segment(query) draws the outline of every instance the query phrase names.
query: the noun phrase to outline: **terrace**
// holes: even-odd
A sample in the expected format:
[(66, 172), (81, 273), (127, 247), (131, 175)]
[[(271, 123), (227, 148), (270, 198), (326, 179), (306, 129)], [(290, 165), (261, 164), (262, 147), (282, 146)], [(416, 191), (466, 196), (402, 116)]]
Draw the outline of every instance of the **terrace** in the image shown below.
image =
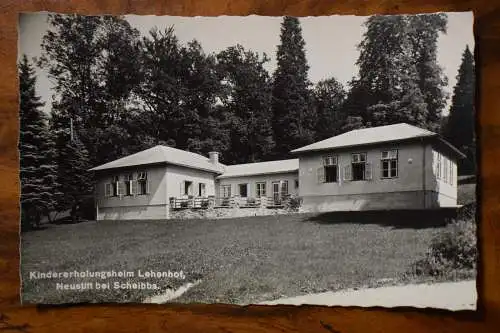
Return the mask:
[(173, 197), (169, 199), (171, 209), (175, 210), (190, 209), (230, 208), (284, 208), (289, 202), (291, 198), (290, 194), (285, 196), (265, 197), (242, 197), (238, 196), (226, 197), (212, 197), (214, 196), (202, 197), (190, 196), (181, 198)]

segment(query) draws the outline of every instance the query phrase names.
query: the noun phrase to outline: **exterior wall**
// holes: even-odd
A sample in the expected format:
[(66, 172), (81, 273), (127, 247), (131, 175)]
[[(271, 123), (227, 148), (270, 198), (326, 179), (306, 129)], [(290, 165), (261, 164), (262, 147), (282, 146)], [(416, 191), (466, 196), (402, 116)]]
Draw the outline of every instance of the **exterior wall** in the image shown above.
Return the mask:
[[(427, 177), (427, 188), (435, 192), (434, 196), (431, 201), (436, 205), (440, 207), (448, 207), (457, 205), (457, 197), (458, 189), (457, 185), (458, 181), (457, 164), (457, 159), (438, 150), (435, 147), (429, 146), (427, 156), (429, 156), (428, 163), (426, 170), (428, 170)], [(441, 154), (442, 158), (440, 176), (438, 170), (438, 154)], [(446, 159), (448, 164), (448, 169), (445, 170), (445, 164), (442, 159)], [(446, 171), (448, 175), (447, 179), (443, 176)], [(450, 167), (451, 169), (451, 178), (450, 175)]]
[(278, 181), (288, 181), (288, 194), (299, 194), (299, 189), (295, 187), (295, 181), (299, 179), (297, 172), (292, 172), (290, 173), (282, 173), (262, 175), (244, 176), (228, 178), (217, 180), (216, 185), (217, 189), (216, 193), (216, 197), (220, 197), (222, 186), (227, 185), (231, 185), (231, 196), (239, 196), (239, 191), (238, 184), (248, 184), (248, 198), (256, 198), (256, 187), (258, 182), (266, 182), (266, 197), (272, 197), (272, 183)]
[(214, 181), (215, 177), (214, 173), (180, 166), (168, 165), (166, 170), (167, 186), (166, 190), (167, 196), (167, 200), (172, 197), (179, 198), (183, 197), (183, 187), (184, 181), (190, 181), (193, 183), (192, 188), (192, 195), (198, 196), (198, 184), (203, 183), (205, 184), (206, 196), (211, 196), (215, 195), (215, 186)]
[[(96, 194), (97, 200), (97, 220), (104, 220), (151, 219), (165, 219), (169, 218), (169, 197), (175, 197), (177, 198), (182, 197), (181, 184), (185, 181), (193, 181), (193, 194), (197, 195), (198, 183), (206, 183), (206, 196), (215, 195), (214, 174), (209, 172), (179, 166), (169, 165), (167, 166), (151, 166), (135, 169), (113, 171), (105, 174), (98, 177)], [(142, 172), (144, 171), (148, 172), (149, 190), (149, 194), (145, 195), (124, 196), (118, 197), (105, 197), (104, 192), (104, 187), (106, 183), (110, 183), (113, 176), (123, 176), (131, 172)]]
[[(395, 143), (397, 144), (375, 146), (367, 149), (362, 148), (348, 151), (334, 152), (338, 156), (339, 174), (339, 181), (334, 183), (318, 183), (317, 169), (322, 166), (322, 158), (327, 152), (301, 156), (299, 160), (299, 167), (300, 195), (303, 199), (302, 210), (309, 211), (354, 210), (389, 209), (419, 209), (455, 206), (457, 194), (456, 179), (456, 164), (451, 157), (448, 157), (454, 166), (453, 173), (454, 180), (451, 185), (436, 177), (436, 151), (430, 144), (416, 143)], [(344, 180), (343, 168), (351, 163), (351, 153), (367, 153), (367, 161), (372, 165), (372, 180), (354, 181)], [(381, 177), (381, 151), (398, 149), (398, 174), (396, 178), (385, 179)]]
[[(403, 145), (393, 144), (395, 145), (382, 146), (366, 149), (361, 148), (356, 150), (334, 153), (338, 155), (338, 164), (342, 172), (343, 167), (351, 163), (351, 154), (361, 152), (367, 153), (367, 161), (372, 164), (372, 179), (363, 181), (345, 181), (341, 171), (338, 183), (319, 183), (317, 177), (317, 169), (322, 166), (322, 157), (329, 152), (325, 152), (307, 156), (301, 156), (299, 160), (299, 180), (301, 185), (300, 192), (300, 196), (314, 196), (343, 195), (367, 193), (380, 193), (410, 191), (422, 190), (423, 180), (422, 176), (423, 160), (423, 147), (419, 144), (409, 144)], [(398, 149), (399, 158), (398, 177), (389, 179), (381, 179), (381, 150)]]
[(400, 192), (356, 194), (331, 195), (313, 196), (309, 196), (303, 197), (303, 203), (301, 209), (302, 212), (316, 212), (339, 211), (351, 211), (374, 210), (403, 209), (423, 209), (424, 191), (419, 191), (408, 191)]
[[(146, 166), (132, 169), (117, 170), (113, 170), (104, 174), (98, 175), (96, 187), (97, 217), (98, 220), (133, 219), (164, 219), (167, 215), (166, 176), (166, 166)], [(112, 181), (113, 176), (123, 176), (133, 172), (137, 178), (137, 172), (147, 172), (149, 184), (149, 194), (117, 197), (105, 197), (105, 184)]]

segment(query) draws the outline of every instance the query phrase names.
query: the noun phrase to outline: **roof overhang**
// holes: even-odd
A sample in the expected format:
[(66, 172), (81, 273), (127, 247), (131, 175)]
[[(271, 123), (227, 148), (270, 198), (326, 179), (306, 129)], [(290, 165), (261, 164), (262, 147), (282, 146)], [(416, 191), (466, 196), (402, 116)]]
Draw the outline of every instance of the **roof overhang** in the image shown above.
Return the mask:
[[(158, 162), (156, 163), (152, 163), (136, 164), (132, 165), (115, 167), (105, 168), (95, 167), (88, 170), (88, 171), (99, 172), (105, 172), (113, 170), (127, 170), (148, 167), (159, 166), (163, 165), (167, 166), (168, 165), (172, 165), (184, 167), (193, 169), (212, 173), (217, 174), (223, 174), (223, 170), (215, 170), (196, 166), (196, 167), (189, 165), (180, 163), (162, 162)], [(221, 168), (224, 168), (224, 165), (220, 164)]]
[(357, 144), (332, 147), (327, 147), (315, 149), (311, 149), (300, 151), (296, 151), (299, 149), (292, 150), (291, 153), (297, 155), (302, 155), (311, 154), (315, 153), (329, 151), (327, 152), (336, 151), (342, 151), (349, 150), (353, 148), (366, 147), (374, 147), (383, 145), (387, 145), (400, 143), (404, 143), (417, 142), (423, 139), (428, 139), (435, 136), (416, 136), (416, 137), (394, 140), (387, 140), (368, 143)]
[(436, 133), (432, 135), (418, 136), (409, 138), (396, 140), (392, 140), (380, 141), (369, 143), (350, 145), (341, 146), (333, 147), (328, 147), (317, 149), (313, 149), (301, 151), (297, 151), (297, 149), (291, 151), (291, 153), (299, 156), (302, 155), (307, 155), (322, 152), (342, 151), (349, 150), (353, 148), (368, 147), (374, 147), (384, 145), (396, 144), (401, 143), (407, 143), (423, 141), (437, 141), (445, 149), (449, 151), (453, 154), (458, 158), (464, 158), (467, 156)]

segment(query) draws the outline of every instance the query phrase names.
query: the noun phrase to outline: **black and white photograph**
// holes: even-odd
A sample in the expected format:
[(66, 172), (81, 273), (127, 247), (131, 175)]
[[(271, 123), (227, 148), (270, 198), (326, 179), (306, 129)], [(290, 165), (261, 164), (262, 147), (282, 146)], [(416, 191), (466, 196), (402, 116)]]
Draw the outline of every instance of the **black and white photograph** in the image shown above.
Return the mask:
[(19, 111), (21, 298), (23, 304), (109, 303), (218, 303), (240, 305), (299, 305), (437, 308), (451, 310), (476, 310), (477, 295), (477, 172), (473, 12), (431, 13), (415, 15), (333, 16), (303, 17), (228, 16), (208, 17), (79, 15), (38, 12), (19, 15), (18, 67), (20, 107)]

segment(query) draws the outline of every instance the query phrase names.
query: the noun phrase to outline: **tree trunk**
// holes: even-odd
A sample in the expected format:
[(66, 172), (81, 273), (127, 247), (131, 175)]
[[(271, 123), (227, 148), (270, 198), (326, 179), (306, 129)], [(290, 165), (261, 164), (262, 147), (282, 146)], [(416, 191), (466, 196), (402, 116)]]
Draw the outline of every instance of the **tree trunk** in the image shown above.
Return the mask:
[(34, 226), (35, 228), (39, 228), (40, 227), (41, 213), (38, 211), (36, 211), (34, 219)]
[(72, 206), (71, 211), (71, 217), (72, 223), (76, 223), (77, 221), (77, 205), (75, 202)]

